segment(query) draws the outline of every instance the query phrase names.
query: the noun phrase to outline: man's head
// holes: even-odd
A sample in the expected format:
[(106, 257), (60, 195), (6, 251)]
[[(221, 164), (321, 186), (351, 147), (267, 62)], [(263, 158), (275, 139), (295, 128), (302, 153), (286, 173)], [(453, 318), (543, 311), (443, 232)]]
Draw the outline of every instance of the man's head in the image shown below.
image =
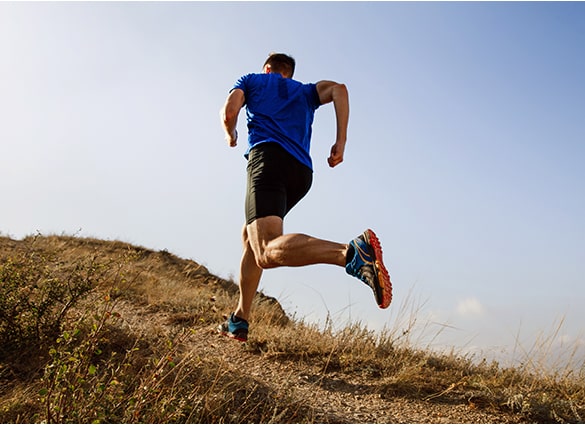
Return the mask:
[(265, 62), (262, 70), (266, 73), (278, 73), (282, 74), (286, 78), (290, 78), (294, 75), (295, 65), (295, 61), (292, 57), (282, 53), (271, 53)]

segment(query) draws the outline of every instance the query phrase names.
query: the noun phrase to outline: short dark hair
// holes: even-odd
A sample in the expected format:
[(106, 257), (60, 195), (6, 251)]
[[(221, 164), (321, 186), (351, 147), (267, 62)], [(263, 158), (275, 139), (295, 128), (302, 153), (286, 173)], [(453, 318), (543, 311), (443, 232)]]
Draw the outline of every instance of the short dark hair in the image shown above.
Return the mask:
[(292, 78), (294, 74), (295, 68), (296, 63), (294, 58), (288, 55), (281, 53), (271, 53), (265, 62), (263, 67), (270, 65), (272, 71), (288, 75)]

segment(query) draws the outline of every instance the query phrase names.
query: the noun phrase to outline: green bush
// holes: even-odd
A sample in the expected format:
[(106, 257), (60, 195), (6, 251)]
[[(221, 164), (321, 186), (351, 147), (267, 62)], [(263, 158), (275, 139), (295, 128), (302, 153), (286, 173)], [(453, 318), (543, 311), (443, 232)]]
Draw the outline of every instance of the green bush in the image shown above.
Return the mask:
[(63, 321), (67, 313), (76, 302), (93, 290), (99, 277), (99, 267), (92, 258), (69, 267), (55, 259), (34, 250), (18, 254), (0, 263), (0, 360), (24, 351), (44, 349), (59, 334)]
[(41, 381), (43, 386), (39, 392), (40, 400), (44, 407), (44, 421), (48, 423), (87, 423), (112, 422), (123, 410), (127, 401), (123, 383), (118, 380), (120, 376), (125, 376), (126, 370), (130, 365), (128, 361), (133, 350), (124, 350), (127, 354), (120, 354), (109, 349), (111, 328), (119, 316), (111, 310), (112, 306), (108, 298), (95, 306), (94, 314), (82, 317), (76, 322), (69, 325), (70, 329), (62, 331), (49, 351), (50, 359), (45, 368), (44, 375)]

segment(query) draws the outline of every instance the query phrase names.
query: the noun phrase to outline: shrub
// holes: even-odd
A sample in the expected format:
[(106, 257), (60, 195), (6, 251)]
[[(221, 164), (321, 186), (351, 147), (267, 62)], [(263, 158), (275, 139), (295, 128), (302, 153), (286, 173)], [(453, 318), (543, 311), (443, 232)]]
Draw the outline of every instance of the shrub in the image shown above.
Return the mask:
[(70, 270), (64, 270), (58, 261), (33, 252), (16, 258), (9, 259), (0, 266), (0, 345), (0, 360), (8, 355), (33, 347), (43, 347), (57, 335), (67, 312), (79, 299), (94, 289), (97, 267), (93, 260), (77, 264)]

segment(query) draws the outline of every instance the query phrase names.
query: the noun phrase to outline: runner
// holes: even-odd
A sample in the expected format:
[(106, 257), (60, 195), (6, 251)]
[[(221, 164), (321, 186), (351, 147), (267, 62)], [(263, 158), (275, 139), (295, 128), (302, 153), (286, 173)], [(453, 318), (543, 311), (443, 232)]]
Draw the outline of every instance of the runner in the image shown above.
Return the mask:
[(283, 221), (288, 212), (308, 193), (312, 182), (312, 160), (310, 154), (311, 131), (315, 111), (322, 105), (332, 102), (335, 110), (337, 134), (328, 159), (329, 167), (335, 167), (343, 161), (349, 117), (349, 100), (346, 85), (324, 80), (316, 83), (304, 84), (293, 79), (295, 60), (290, 56), (275, 52), (265, 61), (262, 73), (251, 73), (240, 78), (231, 90), (221, 111), (221, 120), (229, 146), (237, 147), (238, 136), (236, 128), (239, 111), (246, 105), (248, 130), (247, 169), (247, 189), (245, 205), (246, 219), (242, 234), (243, 250), (240, 266), (239, 285), (240, 293), (238, 307), (218, 329), (222, 334), (241, 341), (247, 341), (252, 302), (264, 269), (286, 266), (303, 266), (315, 264), (331, 264), (345, 267), (348, 274), (358, 278), (371, 287), (380, 308), (388, 308), (392, 298), (390, 277), (383, 262), (381, 244), (370, 228), (347, 244), (324, 240), (303, 234), (283, 234)]

